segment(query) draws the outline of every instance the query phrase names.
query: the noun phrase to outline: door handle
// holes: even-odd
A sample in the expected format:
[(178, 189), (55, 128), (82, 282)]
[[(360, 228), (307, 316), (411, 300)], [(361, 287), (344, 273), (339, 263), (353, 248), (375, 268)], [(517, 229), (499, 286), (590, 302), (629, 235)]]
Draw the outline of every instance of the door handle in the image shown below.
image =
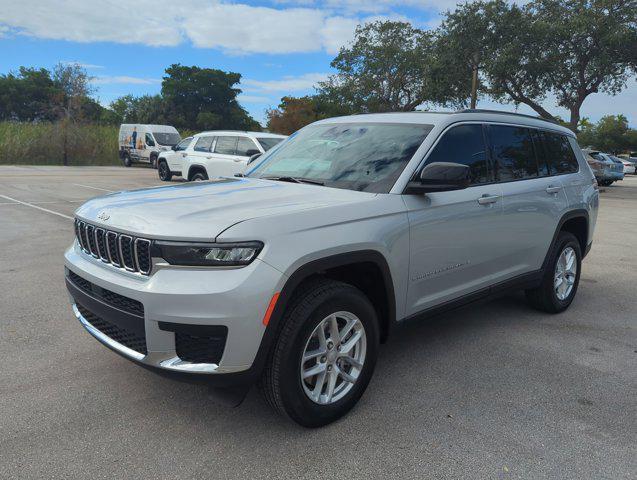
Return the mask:
[(213, 157), (211, 156), (207, 156), (206, 159), (210, 159)]
[(546, 188), (546, 192), (549, 194), (555, 194), (560, 192), (562, 187), (560, 186), (549, 186)]
[(240, 162), (243, 160), (240, 158), (234, 158), (233, 161), (236, 162)]
[(182, 157), (186, 157), (188, 155), (186, 153), (182, 153), (181, 155)]
[(477, 202), (481, 205), (486, 205), (494, 203), (501, 197), (497, 195), (490, 195), (486, 194), (477, 199)]

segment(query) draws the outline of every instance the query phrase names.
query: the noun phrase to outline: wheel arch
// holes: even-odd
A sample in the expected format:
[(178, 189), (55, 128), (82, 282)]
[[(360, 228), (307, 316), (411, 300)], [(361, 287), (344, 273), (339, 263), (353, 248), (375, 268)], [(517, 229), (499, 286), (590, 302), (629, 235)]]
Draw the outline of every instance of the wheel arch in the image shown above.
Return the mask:
[(186, 178), (190, 181), (195, 173), (201, 172), (207, 175), (207, 171), (204, 165), (198, 164), (191, 164), (189, 168), (188, 173)]
[(545, 270), (550, 259), (549, 256), (560, 232), (565, 231), (573, 234), (579, 241), (582, 254), (582, 258), (588, 253), (589, 237), (589, 214), (587, 210), (583, 209), (578, 209), (567, 212), (563, 215), (558, 223), (541, 269)]

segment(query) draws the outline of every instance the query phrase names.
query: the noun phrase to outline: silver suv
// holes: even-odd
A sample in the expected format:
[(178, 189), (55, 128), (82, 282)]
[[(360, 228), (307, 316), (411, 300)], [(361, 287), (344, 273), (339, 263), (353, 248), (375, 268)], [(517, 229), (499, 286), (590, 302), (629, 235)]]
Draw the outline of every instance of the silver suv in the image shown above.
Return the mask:
[(76, 211), (76, 241), (65, 253), (66, 281), (75, 315), (89, 333), (120, 355), (159, 372), (204, 377), (208, 382), (245, 391), (257, 381), (272, 407), (304, 426), (320, 426), (336, 420), (354, 406), (370, 382), (380, 347), (395, 325), (415, 317), (423, 317), (513, 289), (524, 289), (532, 306), (553, 314), (567, 309), (577, 292), (582, 260), (591, 247), (598, 206), (598, 187), (572, 132), (553, 123), (521, 115), (475, 110), (449, 114), (424, 113), (372, 114), (329, 119), (310, 124), (255, 161), (245, 176), (111, 194), (88, 201)]

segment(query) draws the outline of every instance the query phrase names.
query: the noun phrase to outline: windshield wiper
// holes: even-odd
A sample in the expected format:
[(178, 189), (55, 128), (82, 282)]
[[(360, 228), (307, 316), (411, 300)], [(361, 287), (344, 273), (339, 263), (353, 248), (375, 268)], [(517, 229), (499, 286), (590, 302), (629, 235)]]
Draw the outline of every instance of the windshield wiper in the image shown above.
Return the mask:
[(274, 176), (270, 177), (261, 177), (268, 180), (282, 181), (294, 183), (304, 183), (316, 185), (324, 186), (324, 182), (299, 177), (287, 176)]

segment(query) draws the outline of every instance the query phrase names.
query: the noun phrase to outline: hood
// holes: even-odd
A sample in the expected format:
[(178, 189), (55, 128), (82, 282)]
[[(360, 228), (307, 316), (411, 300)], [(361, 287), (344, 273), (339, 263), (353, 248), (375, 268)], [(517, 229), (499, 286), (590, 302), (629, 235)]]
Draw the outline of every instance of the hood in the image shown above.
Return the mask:
[(78, 217), (93, 224), (142, 236), (159, 239), (210, 241), (232, 225), (253, 218), (282, 214), (340, 204), (364, 201), (375, 196), (375, 194), (303, 184), (248, 178), (222, 178), (206, 182), (196, 182), (114, 193), (92, 199), (81, 206), (75, 213)]

